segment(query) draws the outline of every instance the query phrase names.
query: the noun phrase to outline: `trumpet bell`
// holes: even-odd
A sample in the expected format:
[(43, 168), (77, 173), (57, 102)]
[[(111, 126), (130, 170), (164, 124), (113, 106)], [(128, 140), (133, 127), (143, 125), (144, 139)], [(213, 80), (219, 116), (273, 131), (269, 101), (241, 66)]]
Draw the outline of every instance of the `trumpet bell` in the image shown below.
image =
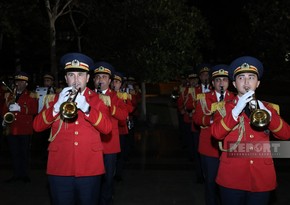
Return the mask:
[[(81, 88), (77, 89), (79, 90), (72, 90), (68, 99), (68, 101), (62, 103), (60, 107), (60, 112), (61, 116), (65, 119), (72, 119), (76, 117), (77, 117), (78, 113), (78, 109), (76, 103), (74, 102), (78, 94), (81, 90)], [(71, 96), (74, 95), (74, 97)]]
[(253, 111), (250, 116), (250, 122), (252, 126), (253, 124), (253, 126), (258, 128), (262, 128), (266, 127), (269, 123), (270, 121), (270, 117), (269, 113), (265, 110), (261, 109), (257, 109)]
[(60, 112), (62, 116), (66, 119), (72, 119), (76, 117), (77, 116), (77, 112), (78, 110), (75, 102), (65, 102), (61, 104), (60, 108)]
[(10, 124), (15, 120), (15, 116), (14, 113), (10, 112), (7, 112), (7, 114), (6, 112), (3, 118), (3, 119), (6, 124)]

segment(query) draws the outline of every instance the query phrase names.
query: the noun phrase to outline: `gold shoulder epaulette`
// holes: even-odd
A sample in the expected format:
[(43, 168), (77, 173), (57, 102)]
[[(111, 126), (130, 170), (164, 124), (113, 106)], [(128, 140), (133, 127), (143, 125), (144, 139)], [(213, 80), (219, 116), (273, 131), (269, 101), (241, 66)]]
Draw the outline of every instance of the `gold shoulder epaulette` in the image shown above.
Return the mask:
[(126, 92), (117, 92), (117, 95), (120, 99), (125, 100), (129, 99), (130, 101), (132, 99), (131, 94), (130, 94)]
[(62, 88), (57, 88), (55, 92), (58, 93), (60, 93), (62, 90)]
[(111, 106), (111, 101), (110, 96), (105, 96), (107, 95), (100, 94), (99, 97), (104, 103), (106, 106)]
[(54, 101), (55, 95), (56, 94), (47, 94), (49, 95), (45, 95), (43, 100), (44, 104), (45, 105), (53, 101)]
[(38, 93), (36, 92), (30, 92), (30, 95), (28, 95), (32, 98), (39, 98)]
[(280, 115), (280, 108), (278, 104), (270, 103), (268, 103), (269, 106), (276, 110), (279, 115)]
[(189, 93), (191, 93), (195, 91), (195, 88), (193, 87), (189, 87), (188, 90)]
[(201, 93), (197, 95), (197, 100), (204, 99), (205, 97), (205, 93)]
[(224, 107), (225, 103), (224, 101), (220, 101), (222, 102), (218, 102), (212, 103), (211, 107), (211, 111), (212, 113), (218, 110), (220, 110)]
[(117, 92), (117, 94), (118, 98), (123, 100), (127, 100), (127, 93), (125, 92)]
[(180, 86), (179, 90), (181, 91), (179, 92), (184, 92), (185, 88), (186, 87)]

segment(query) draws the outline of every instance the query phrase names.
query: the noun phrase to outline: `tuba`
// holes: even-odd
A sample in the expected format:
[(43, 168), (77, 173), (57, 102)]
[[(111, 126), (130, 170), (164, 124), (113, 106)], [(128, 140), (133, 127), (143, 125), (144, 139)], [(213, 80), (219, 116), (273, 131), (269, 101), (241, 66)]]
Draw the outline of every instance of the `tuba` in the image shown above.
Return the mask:
[(77, 96), (81, 89), (80, 87), (78, 90), (75, 88), (71, 90), (69, 97), (67, 101), (62, 103), (60, 107), (60, 112), (61, 116), (65, 119), (72, 119), (76, 117), (77, 115), (78, 109), (76, 103), (74, 102)]
[(254, 94), (252, 102), (253, 101), (255, 101), (250, 107), (251, 114), (250, 115), (250, 124), (256, 128), (261, 129), (265, 128), (270, 122), (270, 115), (266, 110), (262, 109), (260, 109), (258, 101)]
[[(17, 86), (12, 90), (3, 80), (2, 83), (7, 89), (10, 93), (10, 96), (7, 98), (6, 104), (8, 107), (8, 109), (10, 105), (14, 103), (15, 103), (16, 99), (16, 96)], [(10, 124), (15, 120), (15, 116), (13, 112), (12, 112), (9, 111), (4, 114), (3, 119), (5, 123), (6, 124)], [(8, 98), (9, 98), (11, 99), (8, 100)]]

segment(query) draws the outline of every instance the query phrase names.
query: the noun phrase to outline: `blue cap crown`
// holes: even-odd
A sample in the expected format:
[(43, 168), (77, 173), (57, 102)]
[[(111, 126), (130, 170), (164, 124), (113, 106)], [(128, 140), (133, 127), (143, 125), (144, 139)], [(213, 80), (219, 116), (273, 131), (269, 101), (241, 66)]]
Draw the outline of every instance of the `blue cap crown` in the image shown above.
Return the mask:
[(114, 78), (115, 80), (119, 80), (119, 81), (123, 82), (124, 75), (120, 72), (116, 72), (118, 71), (114, 72)]
[(29, 75), (26, 73), (22, 71), (21, 71), (17, 73), (16, 73), (14, 77), (14, 80), (19, 80), (28, 81), (29, 79)]
[(52, 74), (48, 73), (44, 75), (43, 78), (47, 78), (53, 80), (54, 80), (54, 76)]
[(201, 64), (197, 66), (197, 69), (199, 73), (199, 75), (204, 72), (210, 72), (211, 68), (210, 64)]
[(198, 78), (199, 78), (197, 74), (195, 73), (190, 73), (188, 76), (189, 79)]
[(110, 64), (106, 62), (102, 61), (98, 62), (94, 65), (94, 74), (110, 74), (108, 75), (112, 76), (115, 70), (114, 67)]
[(229, 66), (225, 64), (219, 64), (211, 68), (211, 74), (212, 78), (219, 77), (229, 77)]
[(236, 59), (231, 63), (229, 67), (231, 74), (230, 76), (233, 81), (237, 75), (241, 73), (253, 73), (257, 74), (259, 80), (260, 80), (263, 74), (263, 64), (257, 59), (253, 57), (249, 56), (244, 56)]
[(93, 60), (89, 57), (81, 53), (68, 53), (61, 57), (61, 58), (60, 62), (62, 66), (64, 66), (65, 71), (85, 71), (87, 72), (92, 68), (93, 64)]

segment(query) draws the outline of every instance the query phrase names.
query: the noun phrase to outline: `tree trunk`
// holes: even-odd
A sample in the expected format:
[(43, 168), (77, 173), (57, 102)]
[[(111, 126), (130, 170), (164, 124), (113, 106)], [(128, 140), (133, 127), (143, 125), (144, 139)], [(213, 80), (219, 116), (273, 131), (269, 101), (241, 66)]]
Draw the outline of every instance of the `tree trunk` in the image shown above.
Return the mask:
[(56, 31), (55, 27), (54, 22), (51, 22), (50, 27), (50, 37), (51, 41), (50, 52), (51, 68), (51, 73), (54, 74), (55, 79), (55, 83), (58, 88), (58, 82), (59, 84), (58, 77), (58, 68), (57, 64), (56, 49)]

